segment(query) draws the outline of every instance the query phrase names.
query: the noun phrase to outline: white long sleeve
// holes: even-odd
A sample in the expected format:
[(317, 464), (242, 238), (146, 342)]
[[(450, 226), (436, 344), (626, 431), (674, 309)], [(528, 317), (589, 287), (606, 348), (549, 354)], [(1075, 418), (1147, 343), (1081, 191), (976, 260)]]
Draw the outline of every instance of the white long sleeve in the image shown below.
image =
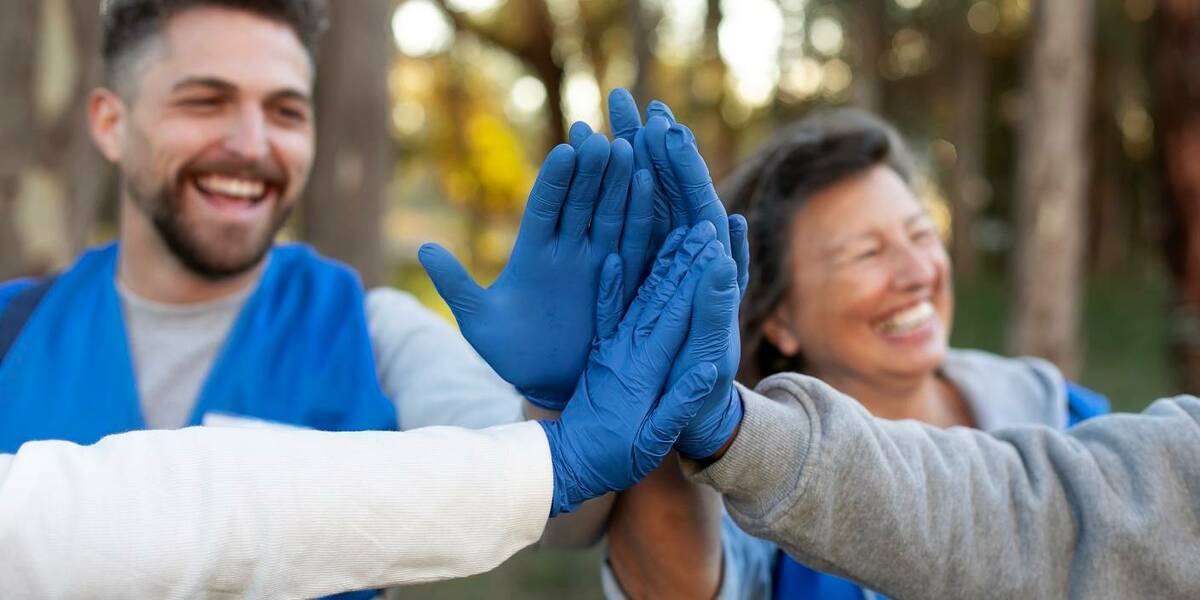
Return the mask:
[(58, 442), (28, 442), (14, 455), (0, 455), (0, 587), (5, 598), (167, 598), (220, 597), (294, 598), (466, 576), (491, 569), (540, 537), (548, 514), (553, 483), (550, 453), (544, 433), (536, 423), (528, 422), (475, 431), (444, 427), (401, 432), (333, 432), (194, 428), (172, 431), (140, 431), (109, 437), (90, 447)]

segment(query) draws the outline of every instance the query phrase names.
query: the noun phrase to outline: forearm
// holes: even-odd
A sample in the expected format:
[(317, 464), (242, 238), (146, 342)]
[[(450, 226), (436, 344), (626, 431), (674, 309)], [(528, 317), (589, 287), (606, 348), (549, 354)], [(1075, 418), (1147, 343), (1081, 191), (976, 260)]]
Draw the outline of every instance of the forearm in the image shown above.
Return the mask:
[(747, 393), (746, 413), (739, 436), (722, 459), (697, 475), (723, 492), (731, 514), (749, 533), (775, 540), (802, 563), (853, 579), (892, 597), (992, 597), (1135, 596), (1156, 589), (1156, 595), (1195, 595), (1199, 583), (1180, 558), (1200, 553), (1200, 527), (1193, 507), (1200, 505), (1200, 400), (1158, 404), (1145, 416), (1112, 416), (1087, 423), (1068, 434), (1038, 427), (1007, 430), (993, 436), (964, 428), (940, 430), (911, 422), (893, 422), (872, 418), (856, 402), (809, 378), (776, 375), (759, 388), (778, 402)]
[(720, 496), (711, 489), (688, 481), (680, 471), (677, 457), (672, 453), (659, 468), (636, 486), (619, 495), (608, 531), (609, 562), (615, 577), (627, 597), (636, 599), (665, 597), (710, 598), (715, 595), (721, 580), (722, 566)]
[(87, 447), (60, 442), (31, 442), (0, 464), (0, 578), (7, 593), (19, 597), (181, 597), (204, 596), (305, 597), (464, 576), (491, 569), (540, 535), (549, 507), (553, 484), (548, 445), (540, 427), (533, 422), (478, 431), (438, 427), (402, 433), (369, 432), (343, 433), (196, 428), (177, 431), (146, 431), (113, 436)]
[[(592, 547), (603, 538), (616, 496), (610, 493), (583, 504), (578, 510), (549, 519), (542, 537), (539, 544), (550, 548), (579, 549)], [(543, 408), (525, 400), (524, 405), (524, 413), (527, 419), (546, 420), (557, 420), (561, 413)]]

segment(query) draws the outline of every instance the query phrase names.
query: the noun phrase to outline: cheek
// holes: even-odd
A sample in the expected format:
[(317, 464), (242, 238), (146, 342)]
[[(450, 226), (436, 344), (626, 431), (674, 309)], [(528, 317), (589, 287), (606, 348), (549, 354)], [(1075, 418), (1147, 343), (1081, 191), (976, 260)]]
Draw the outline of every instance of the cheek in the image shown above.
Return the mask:
[(814, 350), (819, 347), (837, 346), (867, 331), (878, 305), (876, 297), (887, 288), (882, 278), (872, 274), (842, 272), (828, 277), (819, 282), (811, 282), (793, 296), (793, 301), (796, 328), (803, 345)]
[(276, 138), (276, 147), (287, 171), (301, 182), (306, 178), (311, 168), (314, 156), (314, 137), (310, 131), (290, 131), (279, 134)]

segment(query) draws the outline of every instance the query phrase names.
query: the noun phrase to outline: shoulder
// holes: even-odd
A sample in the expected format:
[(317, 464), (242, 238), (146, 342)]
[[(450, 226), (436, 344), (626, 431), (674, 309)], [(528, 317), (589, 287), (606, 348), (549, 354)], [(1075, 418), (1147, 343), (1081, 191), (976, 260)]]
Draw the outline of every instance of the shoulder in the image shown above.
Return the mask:
[(11, 301), (22, 292), (33, 287), (38, 281), (31, 278), (23, 278), (4, 282), (0, 282), (0, 313), (2, 313)]
[(399, 332), (411, 332), (430, 327), (448, 330), (452, 329), (448, 323), (433, 311), (421, 304), (419, 300), (411, 294), (394, 288), (381, 287), (368, 290), (365, 299), (365, 308), (369, 325), (372, 330), (383, 328)]
[(978, 350), (951, 349), (941, 368), (941, 373), (957, 389), (972, 411), (980, 428), (987, 430), (1021, 424), (1042, 424), (1061, 429), (1067, 425), (1067, 381), (1059, 369), (1046, 360), (1034, 357), (1009, 358)]

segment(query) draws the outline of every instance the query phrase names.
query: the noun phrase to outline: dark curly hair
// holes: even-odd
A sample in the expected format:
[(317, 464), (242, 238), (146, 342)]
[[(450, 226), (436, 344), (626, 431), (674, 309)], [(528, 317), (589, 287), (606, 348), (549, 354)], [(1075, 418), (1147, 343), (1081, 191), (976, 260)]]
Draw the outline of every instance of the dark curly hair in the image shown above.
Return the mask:
[(315, 65), (319, 41), (328, 26), (326, 0), (106, 0), (101, 4), (100, 15), (102, 44), (101, 49), (105, 64), (106, 79), (110, 85), (115, 85), (129, 62), (127, 58), (148, 40), (159, 34), (171, 17), (186, 10), (208, 7), (225, 8), (248, 12), (286, 24), (293, 30)]
[(817, 193), (836, 183), (880, 165), (889, 166), (907, 182), (911, 179), (913, 168), (908, 152), (896, 131), (884, 121), (861, 110), (842, 108), (817, 112), (787, 127), (723, 181), (720, 195), (731, 211), (747, 216), (751, 259), (750, 284), (741, 306), (742, 358), (738, 379), (748, 385), (754, 385), (765, 376), (782, 371), (803, 372), (806, 367), (804, 357), (789, 357), (780, 352), (764, 335), (763, 326), (786, 296), (792, 283), (788, 260), (790, 244), (790, 224), (796, 211)]

